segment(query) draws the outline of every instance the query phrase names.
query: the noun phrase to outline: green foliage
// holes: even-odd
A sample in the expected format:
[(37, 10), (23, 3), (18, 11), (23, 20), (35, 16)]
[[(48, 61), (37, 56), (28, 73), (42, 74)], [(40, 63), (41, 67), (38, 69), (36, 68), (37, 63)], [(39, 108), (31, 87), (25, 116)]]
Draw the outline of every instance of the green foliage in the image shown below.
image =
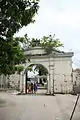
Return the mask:
[[(35, 38), (37, 39), (34, 38), (30, 39), (27, 35), (26, 33), (23, 38), (22, 38), (23, 39), (24, 43), (23, 44), (23, 48), (27, 48), (31, 47), (40, 46), (40, 39)], [(17, 39), (22, 39), (20, 38)]]
[(31, 65), (28, 67), (28, 71), (30, 71), (30, 73), (33, 69), (33, 65)]
[(41, 47), (43, 47), (48, 54), (52, 53), (53, 48), (54, 49), (58, 49), (56, 48), (60, 47), (64, 45), (58, 40), (60, 39), (55, 39), (55, 33), (52, 37), (52, 35), (47, 36), (43, 36), (43, 38), (41, 40), (41, 45), (40, 43)]
[(5, 75), (9, 74), (13, 74), (15, 70), (15, 64), (18, 64), (22, 62), (23, 61), (25, 61), (25, 56), (24, 58), (23, 50), (20, 45), (20, 43), (24, 44), (25, 43), (24, 38), (15, 38), (14, 40), (13, 36), (17, 31), (24, 26), (28, 25), (29, 23), (34, 22), (33, 18), (35, 14), (36, 14), (39, 7), (38, 4), (39, 1), (37, 0), (33, 1), (35, 0), (30, 1), (32, 0), (0, 0), (0, 74), (5, 74)]
[(30, 46), (31, 44), (31, 47), (40, 46), (40, 39), (36, 39), (32, 38), (31, 42)]
[(55, 35), (44, 36), (40, 39), (35, 38), (29, 39), (27, 35), (26, 36), (24, 39), (28, 41), (25, 43), (25, 47), (34, 47), (39, 46), (45, 49), (46, 53), (48, 54), (52, 53), (52, 50), (55, 49), (56, 49), (63, 46), (63, 45), (60, 41), (60, 40), (55, 38)]
[(6, 41), (5, 43), (3, 40), (1, 45), (0, 43), (0, 50), (1, 48), (0, 55), (0, 74), (4, 74), (6, 75), (9, 74), (7, 75), (12, 74), (15, 72), (15, 65), (20, 63), (25, 62), (24, 52), (23, 51), (21, 47), (20, 46), (19, 42), (14, 39), (13, 38), (12, 42)]
[(20, 66), (15, 66), (15, 72), (16, 70), (19, 75), (24, 69), (24, 66), (22, 66), (18, 65)]
[(1, 0), (0, 3), (0, 38), (2, 35), (2, 39), (4, 35), (6, 38), (12, 37), (16, 31), (17, 31), (25, 25), (26, 26), (30, 23), (35, 21), (32, 19), (37, 11), (39, 6), (38, 5), (38, 0), (33, 1), (35, 0)]
[(48, 74), (48, 70), (42, 65), (41, 64), (37, 64), (35, 68), (35, 70), (37, 70), (38, 71), (40, 76), (43, 75), (47, 75)]

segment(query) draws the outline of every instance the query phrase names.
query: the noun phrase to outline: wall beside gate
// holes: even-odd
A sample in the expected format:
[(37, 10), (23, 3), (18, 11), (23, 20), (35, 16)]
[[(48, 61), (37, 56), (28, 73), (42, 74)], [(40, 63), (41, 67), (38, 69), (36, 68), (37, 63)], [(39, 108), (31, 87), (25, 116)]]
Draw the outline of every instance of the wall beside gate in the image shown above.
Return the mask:
[(52, 78), (51, 83), (51, 89), (52, 87), (51, 91), (53, 92), (53, 79), (54, 81), (54, 92), (57, 93), (71, 93), (73, 90), (73, 82), (71, 74), (72, 74), (72, 59), (69, 57), (64, 57), (56, 58), (57, 57), (53, 58), (51, 63), (50, 64), (54, 66), (50, 68), (51, 70), (50, 69), (51, 76), (51, 80)]
[(57, 93), (71, 93), (71, 92), (73, 89), (73, 84), (71, 80), (70, 79), (71, 76), (69, 75), (65, 75), (65, 78), (64, 75), (60, 74), (55, 74), (54, 83), (54, 92)]
[(0, 78), (0, 89), (9, 89), (7, 88), (17, 90), (22, 90), (23, 82), (23, 74), (18, 75), (18, 74), (15, 73), (15, 74), (8, 76), (1, 75)]

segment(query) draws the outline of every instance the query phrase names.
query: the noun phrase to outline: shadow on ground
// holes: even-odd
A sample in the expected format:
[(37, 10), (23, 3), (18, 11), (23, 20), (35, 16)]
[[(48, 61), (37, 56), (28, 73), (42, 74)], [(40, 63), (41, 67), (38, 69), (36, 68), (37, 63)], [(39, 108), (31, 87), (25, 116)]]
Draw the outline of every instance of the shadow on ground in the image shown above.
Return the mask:
[(0, 107), (4, 107), (6, 103), (6, 101), (2, 99), (0, 99)]

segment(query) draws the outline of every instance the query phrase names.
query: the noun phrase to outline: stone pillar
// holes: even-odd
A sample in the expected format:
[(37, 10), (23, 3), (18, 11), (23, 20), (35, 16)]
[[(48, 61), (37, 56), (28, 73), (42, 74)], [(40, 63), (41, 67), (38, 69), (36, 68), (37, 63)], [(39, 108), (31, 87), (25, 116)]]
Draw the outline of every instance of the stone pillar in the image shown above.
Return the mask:
[(22, 74), (22, 92), (24, 92), (24, 74)]
[(1, 75), (1, 88), (3, 88), (3, 75)]
[(23, 74), (21, 72), (20, 77), (20, 91), (23, 91)]
[(47, 76), (47, 94), (50, 94), (50, 84), (49, 81), (50, 83), (49, 78), (49, 73)]
[(25, 93), (25, 85), (26, 83), (25, 82), (26, 76), (27, 75), (23, 74), (23, 93)]
[(50, 86), (49, 84), (50, 89), (49, 87), (50, 91), (50, 94), (53, 94), (54, 92), (54, 77), (55, 73), (54, 75), (55, 63), (55, 58), (50, 58), (49, 69), (50, 76), (49, 81)]
[(42, 82), (43, 84), (43, 78), (41, 78)]
[(53, 94), (54, 94), (54, 83), (55, 79), (54, 81), (55, 77), (54, 71), (55, 73), (54, 69), (54, 65), (52, 64), (50, 68), (50, 93)]
[(3, 80), (4, 90), (6, 87), (6, 77), (7, 76), (3, 75)]
[(53, 76), (54, 78), (53, 74), (53, 70), (51, 70), (50, 81), (50, 93), (53, 94), (54, 85), (53, 84)]

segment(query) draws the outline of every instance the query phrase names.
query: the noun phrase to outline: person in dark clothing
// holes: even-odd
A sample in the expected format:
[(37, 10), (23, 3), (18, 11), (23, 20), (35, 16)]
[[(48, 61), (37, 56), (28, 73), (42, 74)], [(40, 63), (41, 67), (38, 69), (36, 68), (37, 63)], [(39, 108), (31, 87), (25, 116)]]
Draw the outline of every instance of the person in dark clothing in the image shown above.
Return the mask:
[(33, 95), (33, 87), (34, 87), (32, 82), (31, 85), (31, 91)]
[(34, 83), (34, 93), (36, 93), (37, 89), (37, 85), (38, 84)]

